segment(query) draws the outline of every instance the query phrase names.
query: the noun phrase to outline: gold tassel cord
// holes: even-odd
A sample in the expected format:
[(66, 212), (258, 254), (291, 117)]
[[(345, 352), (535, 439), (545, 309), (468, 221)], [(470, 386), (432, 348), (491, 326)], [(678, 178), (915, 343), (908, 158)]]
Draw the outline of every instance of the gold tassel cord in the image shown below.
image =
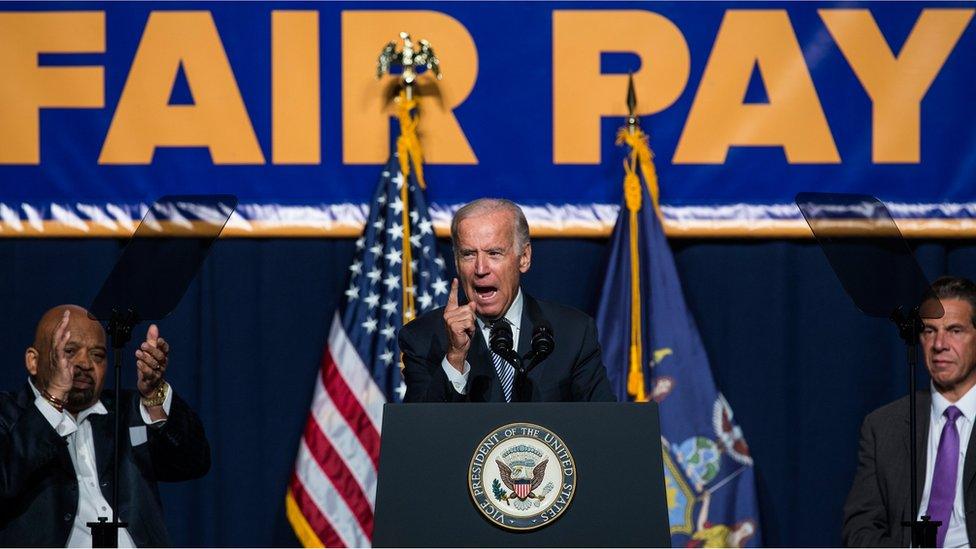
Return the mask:
[(623, 181), (625, 201), (629, 216), (629, 240), (631, 275), (631, 328), (630, 355), (627, 385), (628, 394), (632, 396), (636, 402), (648, 402), (643, 371), (642, 320), (640, 281), (640, 265), (638, 219), (638, 213), (642, 206), (642, 195), (638, 170), (644, 175), (652, 201), (652, 206), (658, 214), (658, 187), (647, 136), (638, 128), (623, 128), (618, 132), (616, 145), (626, 144), (630, 146), (630, 153), (624, 161), (625, 176)]
[(401, 265), (402, 295), (402, 321), (404, 325), (416, 317), (412, 264), (412, 246), (410, 240), (409, 178), (412, 164), (421, 190), (426, 188), (422, 171), (422, 152), (416, 131), (419, 120), (413, 116), (412, 111), (417, 105), (416, 100), (407, 98), (404, 90), (396, 100), (400, 132), (396, 143), (398, 158), (403, 179), (400, 190), (402, 209), (403, 252)]
[(402, 275), (402, 309), (403, 315), (402, 324), (406, 324), (415, 318), (416, 314), (414, 295), (414, 289), (412, 275), (412, 246), (410, 240), (410, 223), (408, 203), (408, 193), (409, 181), (405, 175), (401, 188), (401, 200), (403, 204), (402, 216), (403, 230), (403, 252), (401, 269)]
[(417, 99), (407, 99), (405, 91), (401, 91), (396, 101), (397, 109), (397, 116), (400, 127), (400, 134), (397, 140), (397, 150), (402, 173), (407, 177), (411, 174), (411, 166), (416, 173), (416, 175), (421, 189), (427, 189), (423, 174), (422, 161), (422, 151), (417, 131), (419, 119), (413, 116), (412, 112), (417, 106)]
[(640, 184), (631, 155), (624, 163), (625, 172), (624, 183), (625, 202), (629, 216), (629, 234), (631, 278), (631, 313), (630, 358), (627, 391), (637, 402), (647, 402), (643, 370), (641, 328), (642, 329), (640, 287), (640, 270), (638, 240), (639, 235), (638, 230), (637, 215), (640, 209), (642, 200)]
[(639, 165), (655, 209), (660, 218), (659, 201), (659, 189), (656, 171), (653, 162), (653, 153), (649, 146), (649, 137), (639, 128), (634, 128), (633, 132), (626, 128), (622, 128), (617, 134), (616, 145), (626, 144), (632, 149), (629, 156), (633, 166), (635, 159)]

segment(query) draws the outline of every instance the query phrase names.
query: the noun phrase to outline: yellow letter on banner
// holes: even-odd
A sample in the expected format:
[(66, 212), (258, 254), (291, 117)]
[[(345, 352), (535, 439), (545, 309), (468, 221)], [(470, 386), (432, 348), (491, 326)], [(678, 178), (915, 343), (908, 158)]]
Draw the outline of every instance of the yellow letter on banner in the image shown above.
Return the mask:
[[(839, 163), (840, 159), (831, 132), (786, 11), (782, 10), (728, 10), (721, 25), (673, 159), (674, 164), (723, 164), (730, 146), (783, 146), (789, 163)], [(758, 67), (765, 86), (769, 104), (743, 104), (754, 66)]]
[(924, 9), (896, 58), (893, 54), (869, 10), (818, 10), (819, 14), (871, 99), (873, 106), (873, 135), (872, 158), (875, 163), (920, 163), (920, 103), (974, 14), (973, 9)]
[(272, 14), (272, 161), (276, 164), (319, 164), (321, 160), (320, 74), (319, 53), (319, 15), (317, 11), (288, 11), (274, 10)]
[[(150, 15), (102, 149), (99, 164), (150, 164), (157, 147), (208, 147), (214, 164), (263, 164), (264, 158), (210, 12), (202, 11), (154, 11)], [(169, 98), (181, 63), (194, 101), (194, 105), (169, 105)]]
[(628, 76), (623, 74), (601, 74), (601, 52), (632, 52), (641, 58), (641, 67), (633, 76), (638, 99), (637, 114), (646, 115), (662, 111), (676, 101), (684, 89), (689, 76), (690, 56), (687, 44), (681, 32), (671, 21), (656, 13), (637, 10), (555, 10), (553, 14), (553, 162), (559, 164), (596, 164), (601, 162), (601, 116), (627, 116), (627, 106), (624, 100)]
[(103, 68), (99, 66), (78, 66), (72, 67), (38, 66), (38, 55), (42, 53), (103, 53), (105, 49), (105, 12), (0, 12), (0, 94), (0, 164), (40, 164), (40, 108), (95, 108), (104, 107)]
[[(434, 86), (433, 74), (426, 74), (418, 79), (421, 138), (425, 162), (448, 164), (477, 164), (477, 159), (463, 131), (453, 113), (453, 109), (462, 103), (472, 91), (478, 72), (478, 56), (472, 37), (460, 22), (446, 14), (433, 11), (342, 11), (342, 59), (343, 161), (348, 164), (373, 164), (385, 162), (389, 154), (389, 139), (390, 118), (395, 112), (388, 93), (394, 77), (376, 78), (377, 59), (383, 47), (392, 40), (399, 40), (399, 31), (409, 32), (415, 44), (421, 39), (429, 40), (439, 60), (445, 78)], [(504, 106), (490, 105), (491, 109), (503, 111)]]

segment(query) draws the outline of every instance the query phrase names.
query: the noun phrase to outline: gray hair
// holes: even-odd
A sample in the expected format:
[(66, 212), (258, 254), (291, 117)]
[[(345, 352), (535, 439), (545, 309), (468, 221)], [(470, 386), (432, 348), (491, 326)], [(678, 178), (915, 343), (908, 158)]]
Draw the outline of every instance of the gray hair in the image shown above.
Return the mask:
[(480, 198), (463, 206), (456, 211), (452, 219), (451, 228), (452, 244), (456, 251), (459, 237), (458, 228), (461, 221), (470, 217), (492, 213), (500, 210), (510, 213), (514, 221), (513, 229), (515, 244), (519, 253), (529, 244), (530, 240), (528, 223), (522, 209), (512, 201), (500, 198)]

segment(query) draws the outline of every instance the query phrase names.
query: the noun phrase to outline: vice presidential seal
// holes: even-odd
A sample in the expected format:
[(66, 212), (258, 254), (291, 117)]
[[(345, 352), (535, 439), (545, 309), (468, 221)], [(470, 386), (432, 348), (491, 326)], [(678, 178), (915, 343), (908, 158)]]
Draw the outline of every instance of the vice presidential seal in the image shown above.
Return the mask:
[(531, 530), (550, 523), (561, 515), (569, 505), (574, 495), (577, 477), (575, 463), (569, 450), (560, 438), (547, 428), (527, 423), (514, 423), (497, 428), (486, 436), (475, 449), (468, 472), (469, 490), (476, 506), (486, 518), (498, 526), (512, 530)]

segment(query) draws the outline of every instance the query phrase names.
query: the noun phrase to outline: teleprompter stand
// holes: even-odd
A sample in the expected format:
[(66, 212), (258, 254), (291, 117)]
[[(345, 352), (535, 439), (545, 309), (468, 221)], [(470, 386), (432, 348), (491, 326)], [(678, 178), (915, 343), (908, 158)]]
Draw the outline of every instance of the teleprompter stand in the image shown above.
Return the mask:
[[(374, 547), (668, 547), (671, 542), (665, 492), (659, 417), (656, 403), (429, 403), (421, 404), (388, 404), (384, 407), (373, 541)], [(480, 513), (468, 480), (479, 444), (488, 434), (513, 423), (532, 423), (558, 436), (572, 455), (575, 466), (575, 496), (559, 517), (539, 528), (519, 531), (503, 528)], [(495, 494), (485, 503), (506, 506)]]
[(918, 521), (917, 466), (916, 452), (917, 440), (916, 375), (921, 318), (941, 318), (945, 312), (887, 209), (878, 199), (867, 195), (820, 193), (798, 193), (796, 202), (842, 285), (857, 307), (866, 315), (889, 319), (894, 322), (906, 346), (909, 388), (910, 471), (912, 520), (904, 522), (903, 526), (911, 528), (912, 547), (935, 547), (937, 530), (941, 523), (924, 516)]
[(112, 348), (115, 375), (114, 422), (113, 442), (114, 454), (112, 493), (110, 501), (113, 517), (98, 517), (98, 521), (86, 524), (92, 529), (93, 548), (118, 547), (118, 530), (129, 525), (120, 518), (119, 482), (121, 415), (120, 411), (123, 352), (135, 326), (141, 322), (163, 319), (176, 307), (206, 257), (213, 242), (219, 235), (237, 205), (236, 197), (228, 195), (210, 196), (165, 196), (156, 201), (148, 210), (89, 308), (89, 317), (107, 323), (107, 334)]

